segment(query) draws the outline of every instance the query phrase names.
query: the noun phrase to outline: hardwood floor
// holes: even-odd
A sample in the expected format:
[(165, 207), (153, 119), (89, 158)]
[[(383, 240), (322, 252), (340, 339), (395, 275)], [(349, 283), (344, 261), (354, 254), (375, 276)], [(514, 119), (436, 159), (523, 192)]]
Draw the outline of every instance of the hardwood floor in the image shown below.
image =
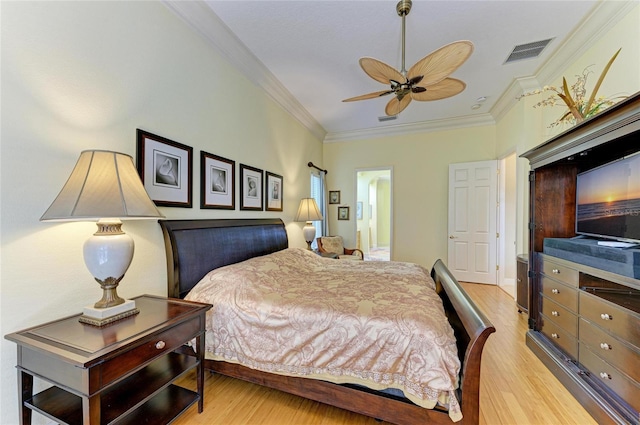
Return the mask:
[[(471, 297), (487, 315), (497, 329), (489, 338), (483, 353), (481, 383), (481, 424), (532, 425), (596, 425), (591, 417), (533, 354), (525, 345), (525, 333), (527, 329), (527, 314), (519, 314), (514, 300), (496, 286), (462, 283)], [(196, 406), (192, 406), (184, 415), (173, 423), (177, 425), (217, 424), (232, 425), (378, 425), (386, 424), (373, 419), (274, 390), (207, 372), (205, 383), (205, 410), (199, 415)], [(195, 387), (194, 376), (187, 376), (181, 383), (186, 386)]]

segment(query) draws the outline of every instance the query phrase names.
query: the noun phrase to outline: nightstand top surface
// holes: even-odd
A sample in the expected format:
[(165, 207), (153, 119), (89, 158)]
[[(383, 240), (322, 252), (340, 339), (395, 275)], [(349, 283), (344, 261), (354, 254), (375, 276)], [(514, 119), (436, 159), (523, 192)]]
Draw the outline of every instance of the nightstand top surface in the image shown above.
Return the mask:
[(115, 344), (126, 343), (126, 341), (143, 333), (148, 332), (171, 321), (179, 322), (181, 318), (190, 316), (202, 310), (207, 310), (211, 307), (206, 304), (191, 303), (181, 300), (145, 295), (133, 298), (140, 313), (105, 326), (98, 327), (78, 322), (80, 314), (72, 316), (7, 335), (6, 338), (20, 344), (56, 346), (64, 350), (75, 352), (80, 355), (91, 356)]

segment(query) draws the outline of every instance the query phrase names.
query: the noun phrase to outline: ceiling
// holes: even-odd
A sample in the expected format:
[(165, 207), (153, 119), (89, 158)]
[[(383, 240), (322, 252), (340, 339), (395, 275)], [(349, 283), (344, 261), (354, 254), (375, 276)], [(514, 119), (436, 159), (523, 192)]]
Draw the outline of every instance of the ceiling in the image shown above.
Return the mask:
[[(517, 0), (505, 1), (467, 0), (428, 1), (415, 0), (406, 21), (406, 69), (431, 52), (446, 44), (459, 40), (471, 40), (474, 45), (473, 55), (450, 76), (462, 80), (468, 85), (463, 92), (451, 98), (429, 102), (412, 102), (395, 120), (380, 122), (386, 104), (391, 96), (343, 104), (343, 99), (389, 88), (365, 75), (358, 62), (361, 56), (373, 57), (400, 70), (402, 62), (402, 20), (396, 12), (397, 1), (334, 0), (330, 1), (205, 1), (189, 2), (165, 0), (166, 5), (190, 24), (249, 79), (256, 83), (318, 137), (325, 142), (472, 125), (493, 124), (526, 86), (535, 87), (545, 77), (541, 72), (553, 73), (546, 78), (554, 78), (593, 43), (597, 36), (631, 2), (570, 0), (564, 1)], [(553, 39), (538, 57), (504, 64), (507, 58), (516, 45)]]

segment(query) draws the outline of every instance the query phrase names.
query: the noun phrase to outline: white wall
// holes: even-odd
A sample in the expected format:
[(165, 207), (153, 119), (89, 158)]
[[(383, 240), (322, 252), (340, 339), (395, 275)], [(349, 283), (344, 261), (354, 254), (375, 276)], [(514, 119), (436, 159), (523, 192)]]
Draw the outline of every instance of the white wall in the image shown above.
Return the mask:
[[(83, 264), (82, 243), (96, 230), (93, 223), (42, 224), (38, 219), (58, 194), (83, 149), (111, 149), (135, 156), (137, 127), (194, 147), (193, 208), (160, 208), (167, 218), (281, 217), (286, 223), (291, 246), (305, 247), (300, 224), (292, 221), (300, 198), (309, 196), (309, 160), (322, 167), (322, 143), (272, 101), (260, 89), (248, 82), (160, 2), (1, 2), (2, 57), (1, 176), (1, 213), (0, 330), (1, 335), (79, 312), (83, 306), (96, 302), (102, 293)], [(199, 210), (200, 149), (284, 176), (284, 212), (263, 212)], [(118, 291), (125, 298), (145, 293), (162, 295), (166, 293), (166, 262), (160, 228), (155, 221), (133, 221), (124, 223), (124, 229), (135, 239), (136, 250), (133, 262)], [(16, 345), (3, 339), (1, 355), (0, 424), (18, 424)], [(44, 418), (35, 415), (34, 423), (45, 423)]]

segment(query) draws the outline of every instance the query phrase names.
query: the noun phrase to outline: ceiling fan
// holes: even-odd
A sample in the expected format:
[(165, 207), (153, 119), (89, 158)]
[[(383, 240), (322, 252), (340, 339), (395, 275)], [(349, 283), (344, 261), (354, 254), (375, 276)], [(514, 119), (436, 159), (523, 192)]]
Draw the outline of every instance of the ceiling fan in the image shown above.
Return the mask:
[(405, 68), (405, 19), (411, 10), (412, 0), (400, 0), (396, 7), (396, 11), (402, 19), (402, 70), (398, 71), (392, 67), (374, 58), (364, 57), (359, 60), (360, 65), (366, 74), (380, 83), (390, 85), (390, 89), (362, 95), (342, 100), (347, 102), (371, 99), (393, 94), (394, 98), (389, 101), (384, 112), (389, 116), (397, 115), (405, 109), (412, 100), (423, 101), (430, 101), (442, 99), (456, 95), (465, 89), (466, 85), (463, 81), (447, 77), (464, 63), (473, 51), (473, 44), (469, 41), (463, 40), (448, 44), (434, 51), (417, 62), (407, 72)]

